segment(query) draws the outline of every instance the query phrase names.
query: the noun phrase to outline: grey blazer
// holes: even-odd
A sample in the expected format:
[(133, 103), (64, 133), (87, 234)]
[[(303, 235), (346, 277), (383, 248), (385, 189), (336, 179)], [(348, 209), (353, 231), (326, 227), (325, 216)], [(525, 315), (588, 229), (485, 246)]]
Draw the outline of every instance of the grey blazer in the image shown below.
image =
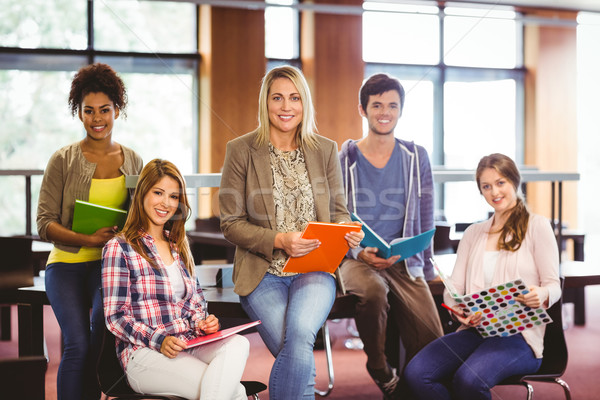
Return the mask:
[[(273, 196), (273, 183), (268, 145), (258, 146), (255, 141), (256, 133), (252, 132), (228, 142), (227, 146), (219, 194), (221, 228), (226, 239), (236, 245), (233, 274), (234, 290), (238, 295), (245, 296), (252, 292), (258, 285), (267, 271), (272, 259), (276, 234), (275, 207)], [(315, 201), (317, 220), (323, 222), (347, 222), (351, 221), (347, 208), (342, 183), (341, 169), (335, 141), (317, 135), (319, 145), (318, 149), (303, 148), (306, 165)]]

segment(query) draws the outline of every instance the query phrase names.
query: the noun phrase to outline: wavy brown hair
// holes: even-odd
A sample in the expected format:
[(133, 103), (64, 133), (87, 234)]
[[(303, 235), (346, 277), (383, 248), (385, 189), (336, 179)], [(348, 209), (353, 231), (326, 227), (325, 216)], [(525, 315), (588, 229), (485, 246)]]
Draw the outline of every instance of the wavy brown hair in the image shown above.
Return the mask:
[(500, 236), (498, 242), (499, 249), (503, 250), (514, 251), (519, 249), (526, 235), (530, 213), (523, 199), (519, 193), (519, 189), (521, 178), (518, 168), (512, 159), (500, 153), (494, 153), (482, 158), (479, 163), (476, 172), (476, 178), (478, 189), (482, 193), (480, 181), (480, 177), (484, 170), (490, 168), (494, 169), (511, 183), (517, 193), (517, 200), (516, 204), (511, 211), (508, 219), (500, 231)]
[(169, 177), (178, 182), (180, 191), (178, 208), (173, 216), (165, 225), (164, 229), (169, 231), (168, 241), (179, 253), (190, 275), (194, 275), (194, 263), (185, 229), (185, 223), (190, 216), (191, 211), (186, 193), (185, 181), (180, 172), (174, 164), (166, 160), (154, 159), (145, 165), (138, 179), (133, 199), (126, 222), (121, 233), (134, 250), (156, 268), (157, 264), (148, 254), (143, 245), (141, 239), (149, 224), (149, 218), (144, 209), (143, 205), (146, 194), (164, 177)]

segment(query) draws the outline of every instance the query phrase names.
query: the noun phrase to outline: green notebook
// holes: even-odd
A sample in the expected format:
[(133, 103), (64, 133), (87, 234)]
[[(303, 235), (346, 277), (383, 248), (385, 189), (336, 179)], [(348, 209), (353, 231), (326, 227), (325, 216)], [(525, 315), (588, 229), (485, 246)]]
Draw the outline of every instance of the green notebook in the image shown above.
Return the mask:
[(85, 234), (92, 234), (102, 227), (118, 226), (120, 230), (125, 222), (127, 215), (127, 211), (123, 210), (99, 205), (79, 200), (75, 200), (74, 212), (72, 229), (73, 231)]

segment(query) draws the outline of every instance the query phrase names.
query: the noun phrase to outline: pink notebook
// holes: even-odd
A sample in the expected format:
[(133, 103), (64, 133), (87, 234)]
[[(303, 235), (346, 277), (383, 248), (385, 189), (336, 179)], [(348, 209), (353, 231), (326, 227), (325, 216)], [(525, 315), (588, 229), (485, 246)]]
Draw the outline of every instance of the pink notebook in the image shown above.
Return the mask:
[(200, 336), (187, 342), (187, 348), (190, 348), (214, 342), (228, 337), (255, 326), (260, 324), (262, 322), (259, 320), (248, 323), (219, 331), (212, 334), (209, 334), (204, 336)]

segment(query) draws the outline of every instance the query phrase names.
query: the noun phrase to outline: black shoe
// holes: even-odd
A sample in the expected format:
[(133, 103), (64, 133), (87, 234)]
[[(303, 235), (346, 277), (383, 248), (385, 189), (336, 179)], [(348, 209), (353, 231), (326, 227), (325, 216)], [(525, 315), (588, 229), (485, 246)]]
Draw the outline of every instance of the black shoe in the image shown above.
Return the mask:
[(388, 381), (384, 382), (377, 379), (374, 375), (373, 371), (367, 366), (367, 370), (374, 381), (383, 393), (384, 395), (384, 400), (390, 400), (399, 398), (399, 391), (400, 387), (399, 382), (400, 380), (395, 368), (391, 368), (392, 376)]

